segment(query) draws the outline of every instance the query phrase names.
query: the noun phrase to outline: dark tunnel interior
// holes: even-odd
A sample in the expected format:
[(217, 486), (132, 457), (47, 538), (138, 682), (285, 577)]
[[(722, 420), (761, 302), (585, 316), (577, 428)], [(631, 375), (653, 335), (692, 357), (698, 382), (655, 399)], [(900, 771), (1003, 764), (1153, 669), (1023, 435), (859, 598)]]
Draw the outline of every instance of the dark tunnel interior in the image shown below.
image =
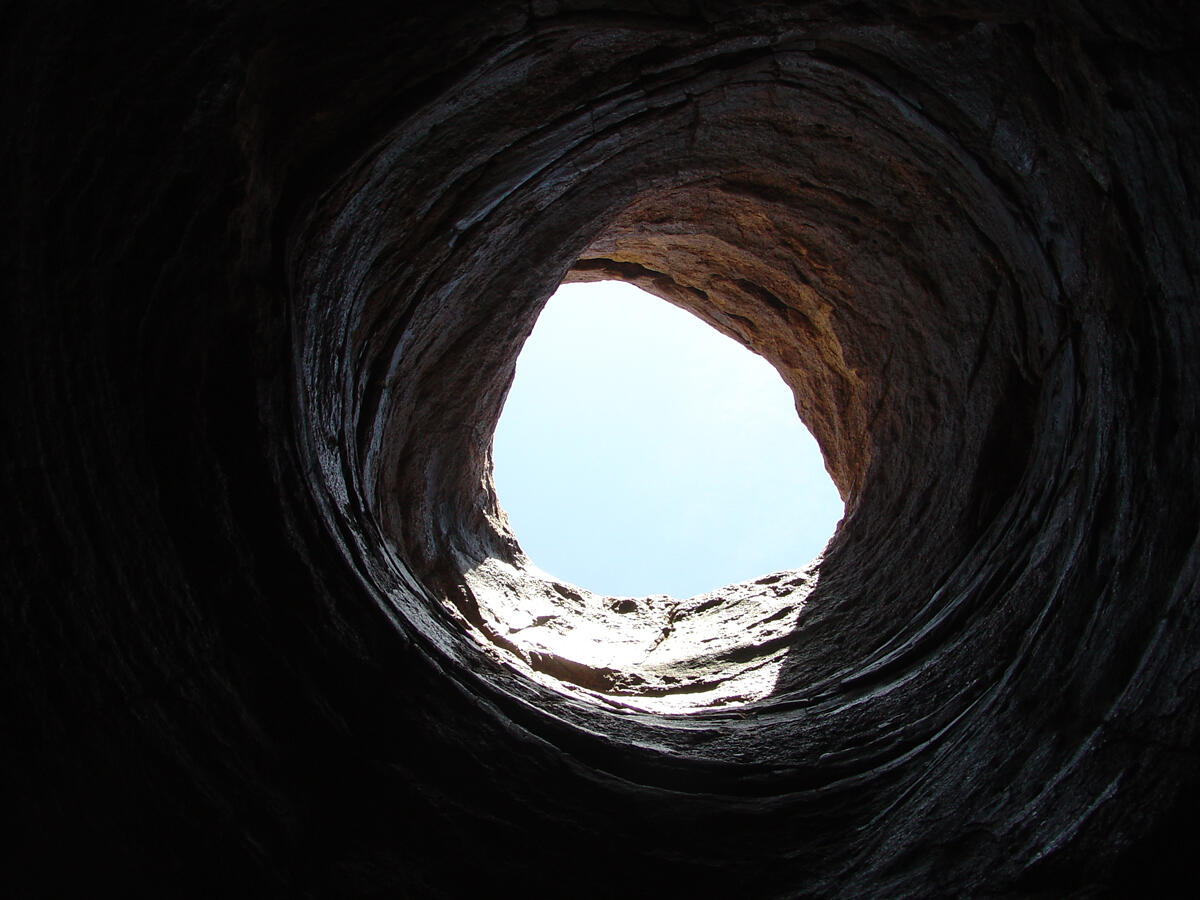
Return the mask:
[[(10, 3), (0, 10), (5, 72), (3, 545), (1, 783), (11, 831), (0, 876), (10, 897), (138, 896), (465, 897), (499, 891), (585, 897), (1100, 897), (1195, 895), (1200, 758), (1200, 354), (1200, 10), (1185, 2), (732, 2), (728, 0), (450, 0), (436, 5), (194, 2), (151, 7)], [(531, 569), (495, 497), (490, 444), (520, 350), (546, 300), (562, 281), (632, 281), (766, 358), (785, 379), (846, 503), (846, 516), (811, 572), (777, 573), (671, 609), (659, 638), (680, 643), (654, 665), (596, 664), (512, 641), (492, 607), (552, 602), (605, 625), (654, 604), (583, 596)]]

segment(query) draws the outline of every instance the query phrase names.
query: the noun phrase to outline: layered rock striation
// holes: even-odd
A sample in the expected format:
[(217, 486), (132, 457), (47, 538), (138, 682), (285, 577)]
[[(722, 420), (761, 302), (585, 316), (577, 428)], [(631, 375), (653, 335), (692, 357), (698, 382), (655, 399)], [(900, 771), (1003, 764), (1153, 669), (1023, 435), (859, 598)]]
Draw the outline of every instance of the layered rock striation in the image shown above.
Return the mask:
[[(188, 5), (147, 12), (15, 6), (4, 12), (6, 138), (3, 622), (5, 804), (20, 830), (5, 867), (17, 896), (61, 895), (81, 878), (135, 895), (465, 896), (503, 884), (583, 896), (1094, 896), (1169, 889), (1194, 854), (1200, 700), (1198, 370), (1197, 15), (1177, 3), (768, 3), (539, 0), (430, 8)], [(609, 662), (517, 645), (489, 611), (506, 604), (515, 617), (562, 591), (529, 565), (495, 500), (490, 441), (524, 337), (561, 281), (622, 278), (688, 310), (769, 360), (789, 384), (848, 510), (817, 568), (727, 589), (664, 616), (722, 611), (687, 640), (719, 647)], [(652, 597), (595, 612), (661, 630)]]

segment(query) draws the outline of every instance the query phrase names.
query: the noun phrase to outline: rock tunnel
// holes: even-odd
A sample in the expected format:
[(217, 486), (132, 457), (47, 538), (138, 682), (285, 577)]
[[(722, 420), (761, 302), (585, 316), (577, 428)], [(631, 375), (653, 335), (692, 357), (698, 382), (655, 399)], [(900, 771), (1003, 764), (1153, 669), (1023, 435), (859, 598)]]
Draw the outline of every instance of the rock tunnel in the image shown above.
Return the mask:
[[(18, 827), (4, 870), (16, 896), (56, 896), (81, 882), (139, 896), (465, 897), (493, 891), (569, 896), (908, 897), (1169, 895), (1196, 854), (1200, 723), (1198, 205), (1197, 14), (1185, 3), (811, 2), (536, 0), (521, 3), (172, 5), (139, 14), (78, 4), (9, 6), (5, 19), (5, 548), (3, 620), (5, 804)], [(783, 375), (848, 507), (813, 571), (769, 574), (671, 614), (717, 643), (640, 672), (517, 648), (486, 614), (489, 589), (513, 605), (547, 595), (618, 620), (643, 600), (596, 605), (532, 571), (494, 496), (490, 441), (525, 336), (560, 282), (627, 280), (690, 312), (767, 359)], [(722, 690), (769, 657), (779, 665), (769, 688), (733, 704)], [(762, 624), (793, 598), (786, 629)], [(690, 697), (685, 710), (636, 703)]]

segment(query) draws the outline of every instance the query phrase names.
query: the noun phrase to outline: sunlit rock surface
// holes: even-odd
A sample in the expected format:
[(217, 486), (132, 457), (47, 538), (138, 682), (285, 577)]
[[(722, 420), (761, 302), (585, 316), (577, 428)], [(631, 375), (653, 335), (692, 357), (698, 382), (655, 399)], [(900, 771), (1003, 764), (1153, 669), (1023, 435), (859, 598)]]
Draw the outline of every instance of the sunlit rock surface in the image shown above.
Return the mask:
[[(1192, 873), (1200, 747), (1198, 223), (1196, 13), (1185, 3), (537, 2), (227, 6), (13, 4), (4, 13), (4, 285), (2, 713), (5, 893), (18, 896), (471, 896), (532, 883), (566, 896), (895, 897), (1164, 895)], [(625, 614), (607, 597), (601, 622), (636, 614), (630, 660), (655, 628), (671, 632), (629, 671), (665, 690), (643, 694), (557, 666), (553, 620), (489, 627), (479, 579), (513, 603), (530, 573), (494, 499), (490, 439), (524, 337), (558, 283), (617, 276), (690, 310), (769, 359), (792, 388), (848, 509), (822, 561), (773, 627), (739, 607), (740, 590), (775, 593), (769, 582), (714, 595), (730, 628), (718, 653), (778, 664), (770, 676), (675, 710), (669, 676), (709, 686), (688, 620), (657, 599)]]
[(550, 688), (615, 706), (672, 713), (738, 706), (771, 695), (786, 655), (796, 641), (805, 600), (817, 584), (820, 557), (804, 570), (784, 571), (689, 598), (656, 595), (647, 597), (607, 597), (552, 578), (521, 557), (515, 566), (495, 558), (464, 566), (463, 585), (450, 604), (463, 612), (463, 625), (492, 654)]

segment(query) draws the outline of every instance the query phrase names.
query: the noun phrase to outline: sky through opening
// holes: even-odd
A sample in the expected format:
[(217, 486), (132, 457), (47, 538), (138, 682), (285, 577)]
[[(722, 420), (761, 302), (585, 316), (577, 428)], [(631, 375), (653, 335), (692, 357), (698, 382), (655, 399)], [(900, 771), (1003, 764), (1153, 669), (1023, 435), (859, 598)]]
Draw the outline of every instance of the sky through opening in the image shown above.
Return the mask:
[(824, 548), (844, 510), (816, 443), (795, 412), (791, 392), (770, 364), (684, 311), (627, 283), (608, 282), (563, 285), (548, 302), (519, 358), (516, 376), (494, 437), (493, 459), (498, 498), (523, 549), (536, 566), (565, 581), (611, 596), (666, 594), (683, 598), (782, 569), (802, 567)]

